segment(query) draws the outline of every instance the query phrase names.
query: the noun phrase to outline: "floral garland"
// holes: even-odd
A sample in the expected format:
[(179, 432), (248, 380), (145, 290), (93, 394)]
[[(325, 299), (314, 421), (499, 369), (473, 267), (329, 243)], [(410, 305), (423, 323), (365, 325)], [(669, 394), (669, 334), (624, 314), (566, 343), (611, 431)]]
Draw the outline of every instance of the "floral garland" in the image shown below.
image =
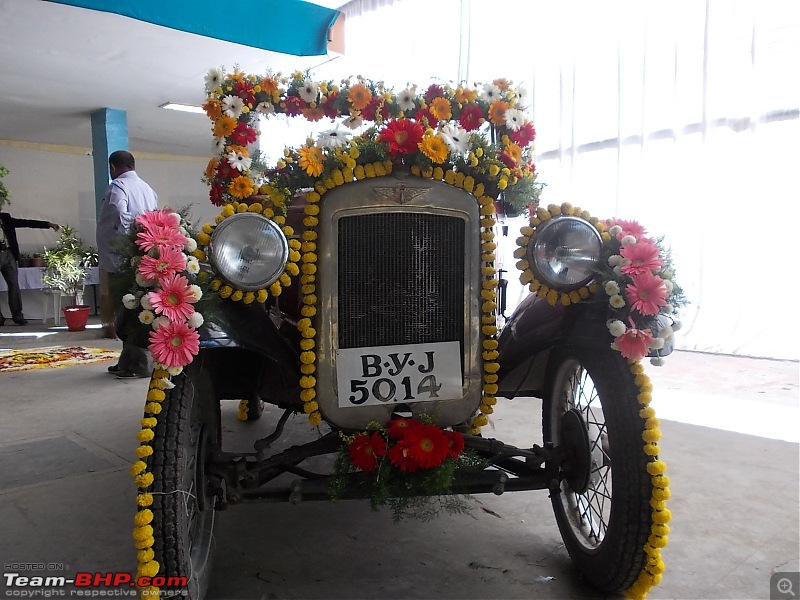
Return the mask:
[[(151, 443), (155, 436), (154, 430), (157, 424), (157, 416), (162, 412), (162, 404), (166, 398), (165, 390), (173, 388), (174, 384), (170, 380), (170, 373), (166, 370), (157, 368), (153, 371), (150, 381), (144, 413), (144, 417), (141, 421), (141, 428), (136, 437), (140, 444), (137, 448), (135, 454), (137, 458), (130, 470), (138, 490), (136, 499), (137, 511), (134, 517), (133, 537), (137, 553), (138, 566), (136, 576), (137, 582), (140, 577), (154, 577), (159, 573), (160, 565), (155, 559), (153, 547), (155, 541), (152, 523), (154, 515), (150, 507), (153, 505), (153, 494), (147, 490), (154, 484), (154, 475), (150, 470), (149, 457), (153, 455), (153, 448)], [(159, 598), (159, 588), (154, 586), (139, 589), (142, 597)]]
[(666, 464), (658, 458), (659, 452), (658, 442), (661, 438), (660, 423), (653, 408), (649, 405), (652, 399), (652, 384), (640, 362), (630, 360), (630, 369), (634, 376), (634, 383), (640, 389), (636, 399), (643, 408), (639, 411), (639, 416), (645, 421), (642, 439), (644, 443), (643, 450), (650, 461), (647, 465), (647, 471), (651, 478), (652, 489), (650, 503), (653, 510), (651, 514), (651, 533), (643, 548), (647, 558), (645, 565), (634, 583), (625, 593), (628, 598), (639, 600), (645, 598), (650, 589), (661, 581), (665, 567), (661, 555), (661, 549), (667, 545), (670, 530), (668, 523), (671, 519), (671, 512), (666, 507), (666, 501), (670, 498), (669, 479), (665, 474)]
[[(674, 274), (668, 254), (662, 251), (658, 244), (646, 236), (644, 228), (636, 222), (611, 219), (603, 222), (577, 207), (565, 202), (561, 205), (550, 204), (546, 209), (541, 207), (529, 218), (529, 225), (522, 228), (514, 255), (518, 259), (517, 266), (521, 271), (520, 281), (552, 305), (559, 303), (565, 306), (600, 297), (608, 306), (607, 326), (614, 339), (611, 347), (620, 352), (624, 358), (639, 361), (650, 353), (662, 349), (678, 327), (670, 326), (662, 327), (654, 335), (654, 329), (659, 315), (673, 316), (676, 307), (684, 302), (683, 291), (673, 280)], [(551, 289), (535, 277), (527, 258), (528, 246), (535, 240), (543, 223), (562, 216), (580, 216), (595, 227), (602, 239), (601, 263), (595, 280), (577, 290), (567, 293)], [(656, 365), (663, 364), (663, 357), (655, 356), (650, 361)], [(598, 281), (602, 283), (602, 296), (599, 291)]]
[(365, 475), (364, 486), (369, 490), (371, 506), (375, 511), (389, 502), (396, 522), (407, 516), (424, 519), (432, 518), (441, 509), (457, 513), (467, 512), (470, 508), (462, 498), (451, 496), (452, 485), (458, 470), (484, 467), (482, 461), (464, 450), (464, 439), (461, 433), (442, 429), (428, 420), (397, 418), (387, 422), (385, 426), (373, 422), (365, 432), (349, 436), (340, 434), (345, 444), (340, 450), (332, 478), (331, 493), (333, 500), (339, 499), (346, 488), (348, 475), (359, 472)]

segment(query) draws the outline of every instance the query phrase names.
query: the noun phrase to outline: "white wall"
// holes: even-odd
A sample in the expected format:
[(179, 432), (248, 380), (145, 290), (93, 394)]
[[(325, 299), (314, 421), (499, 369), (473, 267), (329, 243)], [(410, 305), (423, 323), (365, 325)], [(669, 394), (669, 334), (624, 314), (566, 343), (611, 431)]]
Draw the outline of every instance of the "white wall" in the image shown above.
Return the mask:
[[(11, 171), (4, 181), (11, 194), (11, 204), (3, 208), (15, 217), (45, 220), (73, 226), (88, 245), (95, 245), (95, 201), (93, 161), (89, 148), (24, 143), (0, 140), (0, 162)], [(132, 150), (137, 162), (137, 173), (157, 191), (160, 207), (179, 208), (192, 203), (192, 220), (204, 222), (212, 219), (218, 211), (208, 200), (208, 188), (201, 180), (207, 158), (136, 153)], [(54, 246), (59, 234), (51, 230), (17, 229), (21, 251), (30, 253), (42, 250), (43, 246)]]

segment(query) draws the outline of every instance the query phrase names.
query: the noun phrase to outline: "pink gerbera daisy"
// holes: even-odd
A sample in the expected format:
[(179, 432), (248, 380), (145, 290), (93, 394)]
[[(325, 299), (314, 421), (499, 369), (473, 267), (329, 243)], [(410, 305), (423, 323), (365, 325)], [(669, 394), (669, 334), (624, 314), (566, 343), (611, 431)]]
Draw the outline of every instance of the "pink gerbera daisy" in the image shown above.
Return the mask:
[(186, 256), (180, 251), (170, 248), (160, 251), (157, 259), (148, 255), (143, 256), (138, 269), (140, 274), (146, 279), (153, 281), (157, 280), (159, 281), (170, 275), (183, 271), (186, 267)]
[(154, 248), (160, 251), (170, 248), (175, 249), (179, 249), (183, 248), (188, 240), (176, 227), (166, 227), (154, 225), (138, 233), (136, 243), (144, 252), (148, 252)]
[(626, 274), (632, 276), (649, 273), (660, 268), (663, 264), (660, 258), (660, 250), (656, 245), (648, 241), (641, 241), (637, 243), (625, 245), (620, 249), (620, 255), (630, 261), (630, 263), (621, 267), (621, 271)]
[(154, 360), (168, 367), (182, 367), (190, 363), (199, 350), (199, 334), (185, 323), (171, 323), (162, 326), (151, 332), (149, 337), (150, 343), (149, 348), (153, 356)]
[(614, 340), (622, 356), (627, 359), (636, 360), (640, 360), (647, 355), (650, 344), (653, 338), (652, 333), (648, 330), (631, 327)]
[(634, 237), (639, 241), (646, 232), (643, 226), (636, 221), (630, 221), (619, 219), (614, 219), (612, 224), (618, 226), (622, 229), (621, 233), (616, 238), (621, 239), (627, 235), (630, 235)]
[(187, 279), (181, 275), (173, 274), (163, 278), (160, 283), (160, 290), (148, 293), (148, 298), (156, 313), (163, 315), (172, 322), (182, 322), (187, 320), (194, 311), (193, 304), (197, 301), (197, 297), (192, 290)]
[(632, 284), (628, 285), (625, 290), (625, 295), (633, 310), (637, 311), (643, 315), (656, 315), (660, 312), (660, 308), (667, 304), (667, 297), (668, 293), (663, 279), (648, 272), (639, 275), (635, 275), (631, 277)]
[(168, 209), (163, 210), (156, 210), (148, 211), (137, 216), (135, 222), (147, 230), (155, 227), (170, 228), (178, 229), (179, 223), (179, 215)]

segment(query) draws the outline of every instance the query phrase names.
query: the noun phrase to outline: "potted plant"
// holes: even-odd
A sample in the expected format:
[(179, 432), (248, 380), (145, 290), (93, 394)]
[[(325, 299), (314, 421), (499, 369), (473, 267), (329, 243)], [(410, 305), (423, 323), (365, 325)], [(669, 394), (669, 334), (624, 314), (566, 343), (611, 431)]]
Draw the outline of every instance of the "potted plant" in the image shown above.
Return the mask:
[(55, 289), (59, 290), (61, 294), (70, 298), (72, 303), (62, 308), (69, 331), (81, 331), (85, 330), (90, 307), (83, 304), (83, 297), (86, 277), (88, 272), (83, 260), (86, 251), (80, 238), (75, 235), (73, 228), (66, 226), (62, 226), (62, 233), (57, 247), (44, 253), (45, 269), (42, 279), (43, 283)]

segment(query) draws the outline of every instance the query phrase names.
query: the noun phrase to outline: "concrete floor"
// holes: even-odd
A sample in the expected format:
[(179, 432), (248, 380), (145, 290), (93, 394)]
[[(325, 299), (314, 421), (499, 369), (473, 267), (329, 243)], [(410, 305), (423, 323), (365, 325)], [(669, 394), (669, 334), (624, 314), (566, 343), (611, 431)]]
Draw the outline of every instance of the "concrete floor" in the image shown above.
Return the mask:
[[(373, 513), (365, 502), (240, 505), (218, 514), (215, 532), (216, 554), (210, 599), (313, 598), (437, 599), (486, 598), (602, 598), (579, 580), (561, 541), (546, 491), (480, 497), (473, 515), (394, 525), (388, 512)], [(660, 443), (671, 481), (672, 534), (663, 555), (668, 570), (650, 598), (771, 598), (770, 578), (775, 572), (799, 571), (800, 517), (798, 363), (677, 352), (659, 369), (650, 369), (664, 437)], [(29, 575), (69, 576), (79, 571), (130, 571), (136, 567), (131, 534), (135, 489), (129, 472), (148, 381), (119, 381), (105, 373), (108, 363), (0, 374), (0, 555), (5, 573), (20, 572), (12, 563), (55, 563)], [(0, 349), (79, 344), (119, 349), (119, 342), (99, 339), (98, 331), (55, 334), (35, 325), (0, 328)], [(493, 417), (496, 437), (513, 442), (540, 435), (540, 404), (534, 399), (501, 400)], [(238, 423), (235, 402), (222, 403), (225, 434), (238, 446), (270, 431), (278, 415), (270, 410), (257, 424)], [(290, 421), (292, 435), (315, 435), (303, 417)], [(19, 597), (20, 590), (5, 589), (5, 577), (0, 583), (1, 597)]]

